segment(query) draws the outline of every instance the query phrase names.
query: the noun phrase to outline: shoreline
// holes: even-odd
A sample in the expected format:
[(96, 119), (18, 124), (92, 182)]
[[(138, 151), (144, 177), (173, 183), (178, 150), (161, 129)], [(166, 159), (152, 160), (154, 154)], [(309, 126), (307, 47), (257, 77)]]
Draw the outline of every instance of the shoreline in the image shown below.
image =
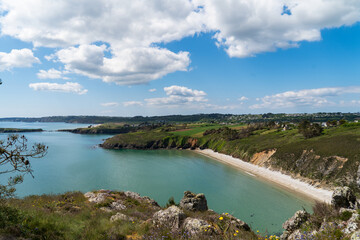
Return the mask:
[(322, 202), (331, 203), (332, 191), (320, 188), (317, 188), (307, 183), (295, 178), (277, 171), (271, 170), (267, 168), (258, 166), (244, 161), (240, 159), (224, 154), (216, 152), (210, 149), (206, 149), (202, 150), (198, 149), (192, 150), (197, 153), (211, 158), (215, 160), (232, 166), (241, 170), (245, 173), (255, 177), (258, 177), (276, 184), (277, 185), (312, 199), (313, 200)]

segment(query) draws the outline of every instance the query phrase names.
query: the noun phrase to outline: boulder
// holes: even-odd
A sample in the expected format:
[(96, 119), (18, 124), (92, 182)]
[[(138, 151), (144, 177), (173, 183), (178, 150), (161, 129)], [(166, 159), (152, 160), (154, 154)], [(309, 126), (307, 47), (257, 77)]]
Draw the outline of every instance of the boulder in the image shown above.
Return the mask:
[(348, 226), (342, 231), (346, 234), (349, 234), (356, 231), (357, 229), (358, 231), (358, 226), (356, 222), (350, 222), (346, 225)]
[(141, 195), (135, 192), (127, 191), (123, 193), (128, 197), (139, 201), (148, 203), (154, 206), (155, 207), (159, 207), (158, 203), (154, 200), (146, 196), (142, 197), (141, 196)]
[(112, 222), (120, 220), (127, 221), (134, 221), (134, 218), (133, 218), (121, 213), (117, 213), (111, 217), (110, 220)]
[(125, 196), (138, 200), (141, 200), (141, 197), (139, 193), (129, 191), (125, 191), (127, 192), (124, 192)]
[(337, 208), (355, 208), (356, 202), (356, 198), (352, 191), (349, 187), (339, 187), (335, 189), (332, 196), (332, 204)]
[(305, 223), (310, 216), (310, 214), (305, 211), (302, 210), (298, 210), (294, 215), (294, 216), (287, 220), (282, 226), (287, 232), (291, 233), (300, 228), (303, 223)]
[(285, 232), (284, 230), (281, 236), (280, 235), (280, 240), (287, 240), (290, 235), (290, 233), (289, 232), (285, 230)]
[(96, 204), (101, 203), (105, 201), (108, 196), (109, 198), (110, 194), (108, 193), (102, 193), (104, 192), (96, 193), (92, 192), (88, 192), (83, 195), (87, 198), (89, 202), (98, 203)]
[(355, 232), (357, 229), (358, 231), (358, 223), (357, 223), (359, 219), (359, 215), (356, 211), (355, 214), (354, 212), (349, 220), (348, 219), (347, 225), (345, 229), (342, 231), (346, 234), (349, 234)]
[(153, 221), (154, 225), (159, 226), (163, 226), (170, 227), (172, 231), (180, 228), (182, 223), (186, 217), (185, 213), (178, 207), (176, 206), (171, 206), (165, 210), (161, 210), (153, 214)]
[(122, 210), (126, 209), (126, 207), (121, 200), (117, 200), (119, 201), (115, 201), (110, 204), (110, 208), (114, 210)]
[(184, 197), (181, 199), (180, 203), (180, 207), (184, 209), (184, 210), (193, 211), (206, 211), (208, 210), (207, 201), (205, 195), (201, 193), (200, 194), (196, 194), (189, 191), (185, 191), (184, 193)]
[(210, 226), (206, 221), (199, 219), (193, 218), (187, 217), (189, 218), (186, 218), (183, 225), (184, 231), (188, 233), (191, 236), (195, 236), (201, 234), (203, 234), (209, 230), (211, 230)]
[(296, 230), (292, 233), (285, 239), (290, 240), (297, 240), (302, 239), (306, 239), (308, 238), (304, 238), (303, 234), (301, 233), (299, 229)]
[(226, 216), (230, 221), (231, 225), (238, 229), (241, 229), (247, 231), (251, 231), (251, 228), (243, 221), (242, 221), (239, 219), (235, 217), (230, 214), (226, 213), (223, 213), (222, 216)]

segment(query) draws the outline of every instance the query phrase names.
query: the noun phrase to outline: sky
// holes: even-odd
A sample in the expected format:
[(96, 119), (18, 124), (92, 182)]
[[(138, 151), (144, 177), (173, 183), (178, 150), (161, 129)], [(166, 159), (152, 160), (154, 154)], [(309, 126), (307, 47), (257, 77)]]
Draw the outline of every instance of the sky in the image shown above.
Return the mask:
[(0, 0), (0, 77), (2, 81), (0, 87), (1, 117), (33, 117), (66, 115), (147, 116), (177, 114), (218, 113), (245, 114), (250, 113), (360, 112), (360, 0), (145, 0), (56, 0)]

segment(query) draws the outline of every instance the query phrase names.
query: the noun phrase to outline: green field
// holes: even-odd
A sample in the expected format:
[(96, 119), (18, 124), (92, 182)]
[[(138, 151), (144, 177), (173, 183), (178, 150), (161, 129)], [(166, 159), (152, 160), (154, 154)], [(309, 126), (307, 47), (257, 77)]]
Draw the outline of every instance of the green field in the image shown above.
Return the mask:
[[(218, 129), (222, 127), (224, 127), (224, 125), (214, 124), (193, 124), (191, 125), (187, 125), (188, 129), (182, 129), (175, 131), (169, 132), (172, 133), (178, 136), (200, 137), (201, 137), (204, 131), (211, 129)], [(243, 126), (245, 126), (245, 124), (238, 124), (234, 125), (228, 125), (228, 127), (232, 128), (237, 129)]]

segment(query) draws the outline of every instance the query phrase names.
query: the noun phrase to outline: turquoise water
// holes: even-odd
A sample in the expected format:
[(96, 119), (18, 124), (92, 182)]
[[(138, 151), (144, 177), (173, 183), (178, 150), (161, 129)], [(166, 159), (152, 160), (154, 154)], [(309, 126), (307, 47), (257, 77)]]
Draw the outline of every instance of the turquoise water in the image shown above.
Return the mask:
[[(142, 195), (150, 196), (163, 206), (172, 195), (178, 203), (185, 190), (204, 193), (207, 198), (209, 207), (218, 212), (227, 212), (237, 217), (251, 225), (253, 229), (263, 232), (276, 233), (280, 232), (282, 223), (303, 207), (310, 210), (312, 203), (306, 199), (251, 176), (241, 171), (190, 151), (170, 150), (151, 150), (147, 151), (135, 150), (106, 150), (96, 146), (110, 135), (81, 135), (64, 132), (44, 132), (26, 133), (29, 142), (40, 142), (49, 146), (48, 154), (43, 159), (35, 159), (31, 160), (35, 178), (26, 175), (24, 183), (18, 186), (17, 194), (21, 197), (32, 194), (61, 193), (68, 191), (79, 190), (84, 192), (97, 189), (128, 190), (138, 192)], [(79, 127), (70, 124), (60, 123), (25, 123), (10, 123), (0, 122), (0, 127), (17, 127), (36, 128), (40, 127), (47, 130)], [(5, 176), (0, 176), (1, 183), (6, 180)], [(6, 134), (0, 134), (0, 139), (6, 138)]]

